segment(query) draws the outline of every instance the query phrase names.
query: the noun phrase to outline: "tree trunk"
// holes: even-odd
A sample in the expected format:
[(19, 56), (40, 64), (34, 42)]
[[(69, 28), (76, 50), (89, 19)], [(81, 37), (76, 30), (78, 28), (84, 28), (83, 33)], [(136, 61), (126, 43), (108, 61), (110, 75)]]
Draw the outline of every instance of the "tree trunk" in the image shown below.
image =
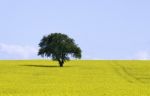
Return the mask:
[(61, 62), (59, 59), (59, 63), (60, 67), (63, 67), (64, 61), (62, 60)]
[(63, 63), (60, 63), (60, 67), (63, 67)]

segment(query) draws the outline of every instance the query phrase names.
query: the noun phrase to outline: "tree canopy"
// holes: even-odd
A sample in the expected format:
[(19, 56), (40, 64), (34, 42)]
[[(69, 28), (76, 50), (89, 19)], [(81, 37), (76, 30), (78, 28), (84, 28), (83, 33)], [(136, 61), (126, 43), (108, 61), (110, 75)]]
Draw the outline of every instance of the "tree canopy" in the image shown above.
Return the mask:
[(81, 50), (75, 42), (74, 39), (70, 38), (65, 34), (59, 33), (52, 33), (47, 36), (44, 36), (41, 40), (39, 44), (40, 49), (39, 50), (38, 55), (41, 55), (43, 57), (51, 57), (53, 61), (54, 60), (55, 60), (59, 62), (60, 67), (63, 67), (64, 62), (70, 60), (71, 55), (72, 57), (80, 59), (81, 57)]

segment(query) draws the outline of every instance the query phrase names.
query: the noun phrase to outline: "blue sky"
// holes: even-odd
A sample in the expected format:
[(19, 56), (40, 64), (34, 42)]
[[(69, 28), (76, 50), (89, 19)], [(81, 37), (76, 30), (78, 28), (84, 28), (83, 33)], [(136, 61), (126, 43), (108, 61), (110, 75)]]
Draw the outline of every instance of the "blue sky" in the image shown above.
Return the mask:
[(0, 0), (0, 59), (32, 59), (41, 58), (37, 56), (38, 44), (43, 36), (51, 33), (58, 32), (64, 33), (75, 39), (76, 43), (80, 46), (83, 52), (83, 59), (149, 59), (150, 57), (150, 5), (150, 0)]

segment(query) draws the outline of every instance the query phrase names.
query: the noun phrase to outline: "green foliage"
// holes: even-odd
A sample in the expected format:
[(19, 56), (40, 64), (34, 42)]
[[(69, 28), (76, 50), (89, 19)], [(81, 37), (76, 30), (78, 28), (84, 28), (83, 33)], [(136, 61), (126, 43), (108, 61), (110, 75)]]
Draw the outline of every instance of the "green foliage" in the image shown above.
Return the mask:
[(150, 73), (149, 68), (150, 70), (150, 61), (95, 61), (81, 61), (79, 60), (75, 61), (75, 60), (68, 62), (66, 62), (66, 66), (64, 68), (60, 68), (56, 67), (55, 62), (47, 60), (31, 60), (29, 61), (0, 61), (0, 96), (150, 96)]
[(67, 35), (60, 33), (53, 33), (47, 36), (44, 36), (43, 38), (39, 44), (40, 48), (38, 54), (39, 55), (43, 56), (42, 57), (46, 56), (47, 57), (52, 57), (52, 59), (58, 61), (61, 67), (62, 67), (64, 62), (68, 60), (70, 60), (69, 54), (70, 55), (75, 58), (79, 58), (80, 60), (81, 56), (81, 50), (75, 43), (73, 39), (68, 37)]

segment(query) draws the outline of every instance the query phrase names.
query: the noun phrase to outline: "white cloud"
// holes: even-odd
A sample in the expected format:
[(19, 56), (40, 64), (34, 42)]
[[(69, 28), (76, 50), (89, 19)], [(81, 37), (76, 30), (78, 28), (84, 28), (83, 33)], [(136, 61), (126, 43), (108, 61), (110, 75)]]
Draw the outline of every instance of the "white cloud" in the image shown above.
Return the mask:
[(146, 60), (150, 59), (150, 55), (148, 51), (139, 51), (138, 53), (137, 51), (136, 58), (136, 59), (141, 60)]
[(33, 55), (35, 57), (37, 55), (38, 49), (34, 47), (30, 46), (26, 46), (16, 45), (8, 44), (0, 43), (0, 52), (1, 56), (0, 54), (0, 60), (2, 57), (2, 60), (5, 55), (5, 59), (32, 59)]

